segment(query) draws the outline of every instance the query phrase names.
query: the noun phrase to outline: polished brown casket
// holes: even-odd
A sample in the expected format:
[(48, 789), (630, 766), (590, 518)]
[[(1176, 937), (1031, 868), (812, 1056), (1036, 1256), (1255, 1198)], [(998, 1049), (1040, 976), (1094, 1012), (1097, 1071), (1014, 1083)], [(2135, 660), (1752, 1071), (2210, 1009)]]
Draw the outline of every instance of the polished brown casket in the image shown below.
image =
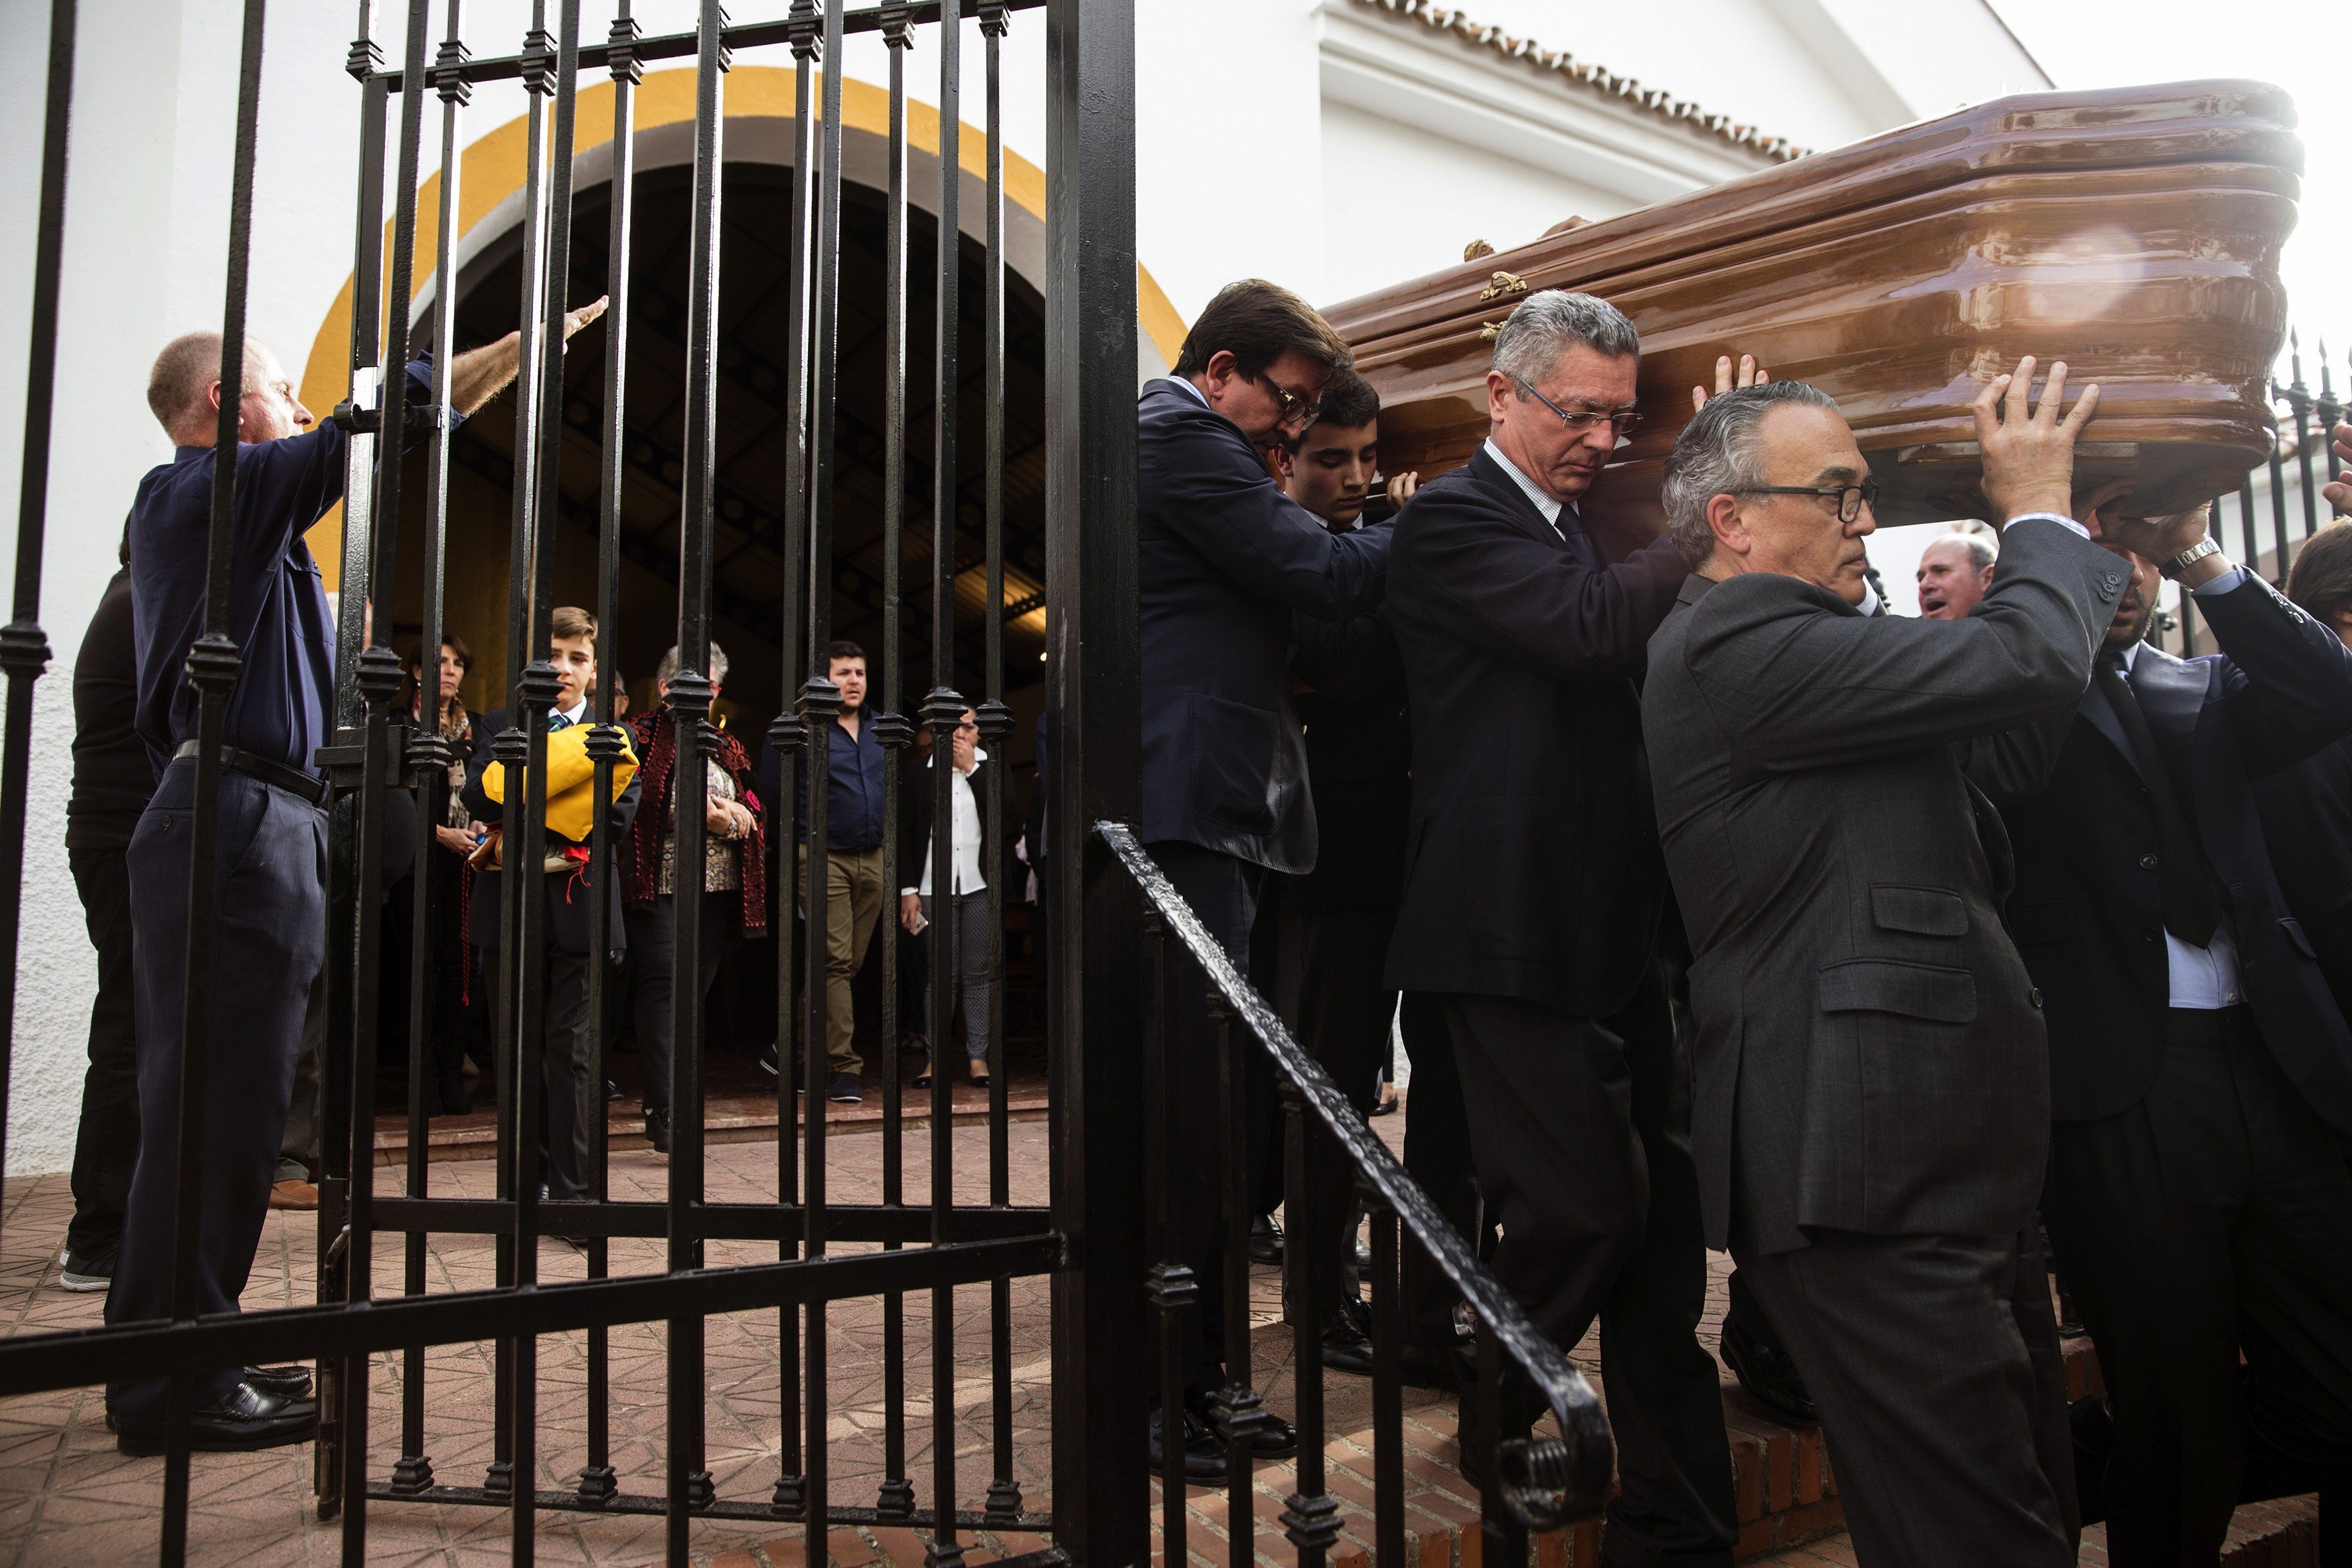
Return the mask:
[(1883, 487), (1877, 517), (1888, 524), (1980, 515), (1979, 456), (1969, 405), (1982, 383), (2028, 353), (2068, 362), (2072, 385), (2098, 382), (2102, 399), (2077, 460), (2085, 478), (2131, 477), (2140, 511), (2176, 511), (2234, 488), (2273, 439), (2264, 384), (2286, 328), (2279, 252), (2294, 224), (2301, 157), (2289, 96), (2261, 82), (2216, 80), (2005, 98), (1479, 259), (1347, 302), (1327, 312), (1382, 396), (1382, 468), (1432, 474), (1465, 462), (1487, 431), (1485, 383), (1494, 328), (1528, 290), (1559, 288), (1594, 292), (1626, 311), (1642, 333), (1642, 427), (1589, 498), (1587, 517), (1615, 550), (1655, 535), (1661, 464), (1718, 354), (1755, 353), (1774, 376), (1805, 379), (1836, 397)]

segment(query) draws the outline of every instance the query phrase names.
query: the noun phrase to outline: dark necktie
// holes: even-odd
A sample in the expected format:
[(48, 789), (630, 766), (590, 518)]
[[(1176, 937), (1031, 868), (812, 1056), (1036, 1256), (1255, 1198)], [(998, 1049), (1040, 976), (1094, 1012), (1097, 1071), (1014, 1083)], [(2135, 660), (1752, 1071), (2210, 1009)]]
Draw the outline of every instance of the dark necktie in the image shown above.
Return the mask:
[(2124, 731), (2152, 800), (2159, 831), (2159, 895), (2165, 930), (2199, 949), (2210, 944), (2221, 915), (2210, 869), (2174, 790), (2173, 783), (2128, 679), (2121, 654), (2102, 652), (2095, 678)]
[(552, 733), (571, 727), (573, 721), (568, 715), (559, 712), (551, 714), (549, 721), (549, 731)]

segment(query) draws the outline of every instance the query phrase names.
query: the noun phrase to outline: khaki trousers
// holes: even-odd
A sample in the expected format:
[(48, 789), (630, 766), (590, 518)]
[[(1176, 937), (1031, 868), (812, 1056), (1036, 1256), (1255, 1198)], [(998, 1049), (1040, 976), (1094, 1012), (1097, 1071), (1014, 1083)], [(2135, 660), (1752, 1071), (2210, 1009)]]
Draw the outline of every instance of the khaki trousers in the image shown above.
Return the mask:
[[(856, 1050), (853, 982), (862, 965), (883, 904), (882, 856), (880, 847), (858, 853), (830, 852), (827, 858), (826, 942), (827, 1050), (830, 1072), (859, 1074), (863, 1061)], [(807, 849), (803, 845), (798, 851), (799, 888), (806, 888)]]

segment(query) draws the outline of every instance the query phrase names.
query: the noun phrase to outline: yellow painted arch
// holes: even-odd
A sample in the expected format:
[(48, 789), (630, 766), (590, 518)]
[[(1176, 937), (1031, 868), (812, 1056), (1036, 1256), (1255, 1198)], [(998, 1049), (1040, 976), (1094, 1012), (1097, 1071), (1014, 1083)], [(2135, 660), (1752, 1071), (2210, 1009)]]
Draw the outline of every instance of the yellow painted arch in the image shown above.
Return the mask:
[[(464, 235), (524, 184), (527, 120), (519, 116), (471, 142), (460, 156), (459, 233)], [(348, 276), (313, 339), (301, 380), (299, 396), (313, 410), (331, 409), (346, 395), (353, 282)], [(796, 73), (792, 68), (738, 67), (726, 79), (726, 108), (729, 118), (794, 118)], [(649, 73), (639, 87), (635, 123), (640, 132), (694, 120), (696, 72), (682, 68)], [(1139, 325), (1150, 338), (1164, 363), (1174, 364), (1188, 328), (1149, 270), (1138, 264)], [(888, 135), (887, 91), (854, 79), (842, 81), (844, 126), (883, 137)], [(575, 155), (609, 143), (614, 85), (605, 80), (581, 89), (575, 111), (584, 138), (575, 145)], [(1004, 153), (1004, 188), (1008, 199), (1040, 219), (1045, 216), (1046, 179), (1043, 169), (1007, 147)], [(331, 591), (339, 580), (342, 510), (339, 504), (308, 532), (307, 539)], [(416, 256), (430, 258), (437, 250), (440, 177), (436, 170), (418, 190)], [(938, 153), (940, 118), (936, 107), (909, 100), (907, 133), (912, 149)], [(960, 166), (975, 178), (986, 178), (985, 132), (965, 121), (960, 142)], [(431, 271), (419, 269), (412, 279), (412, 299), (432, 280)]]

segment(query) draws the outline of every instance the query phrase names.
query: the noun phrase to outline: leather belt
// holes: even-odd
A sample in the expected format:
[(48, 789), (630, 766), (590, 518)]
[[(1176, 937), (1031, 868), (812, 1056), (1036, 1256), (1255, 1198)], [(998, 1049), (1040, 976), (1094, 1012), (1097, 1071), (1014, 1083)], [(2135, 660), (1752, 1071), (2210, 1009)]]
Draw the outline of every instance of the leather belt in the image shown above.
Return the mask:
[[(226, 769), (295, 795), (322, 808), (328, 804), (329, 782), (287, 763), (246, 750), (224, 745), (220, 751), (220, 762)], [(194, 739), (182, 742), (173, 753), (175, 760), (197, 758), (201, 751), (201, 742)]]

